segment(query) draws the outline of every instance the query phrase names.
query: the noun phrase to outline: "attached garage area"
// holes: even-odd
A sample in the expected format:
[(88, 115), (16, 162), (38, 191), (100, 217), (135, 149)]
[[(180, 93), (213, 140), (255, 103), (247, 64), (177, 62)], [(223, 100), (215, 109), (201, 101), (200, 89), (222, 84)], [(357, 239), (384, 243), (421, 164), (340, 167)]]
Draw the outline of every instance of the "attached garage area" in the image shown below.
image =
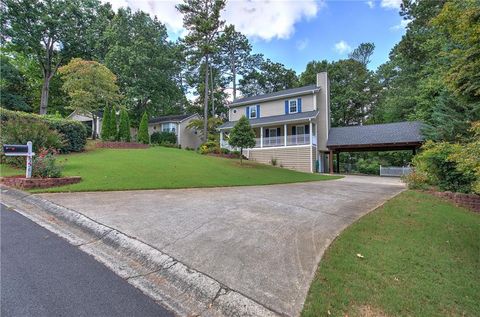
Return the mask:
[[(421, 146), (424, 140), (421, 131), (423, 123), (416, 121), (410, 122), (400, 122), (384, 124), (358, 126), (340, 127), (330, 128), (327, 144), (328, 152), (324, 152), (324, 158), (328, 157), (328, 161), (325, 159), (324, 170), (332, 173), (339, 172), (339, 153), (344, 152), (377, 151), (389, 151), (412, 150), (413, 154)], [(334, 164), (334, 155), (336, 155), (336, 164)]]

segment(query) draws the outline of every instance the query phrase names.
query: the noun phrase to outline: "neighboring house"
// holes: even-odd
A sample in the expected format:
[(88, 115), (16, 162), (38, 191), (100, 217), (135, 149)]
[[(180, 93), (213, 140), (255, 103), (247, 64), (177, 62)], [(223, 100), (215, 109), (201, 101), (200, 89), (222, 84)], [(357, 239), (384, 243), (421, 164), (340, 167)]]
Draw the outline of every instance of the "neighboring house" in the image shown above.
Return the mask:
[(153, 119), (149, 120), (149, 133), (150, 135), (156, 132), (172, 132), (176, 134), (177, 138), (177, 143), (183, 148), (188, 148), (197, 149), (202, 143), (201, 137), (195, 129), (191, 129), (187, 128), (188, 124), (195, 119), (200, 119), (200, 117), (197, 113), (192, 115), (174, 115), (158, 117)]
[[(94, 130), (94, 126), (93, 117), (91, 113), (81, 113), (76, 110), (75, 110), (66, 118), (69, 119), (77, 121), (84, 123), (87, 128), (88, 135), (92, 136), (92, 131)], [(104, 112), (100, 111), (97, 113), (95, 130), (97, 138), (98, 137), (100, 137), (102, 122), (103, 117), (103, 113)]]
[(329, 82), (327, 72), (317, 74), (317, 84), (266, 94), (238, 99), (229, 104), (229, 121), (219, 127), (221, 147), (231, 149), (228, 143), (228, 133), (240, 118), (244, 115), (248, 118), (256, 136), (256, 147), (244, 151), (248, 159), (271, 165), (272, 159), (276, 160), (277, 165), (287, 168), (307, 172), (334, 172), (333, 155), (345, 151), (412, 149), (418, 148), (423, 140), (420, 133), (420, 123), (397, 123), (397, 126), (388, 125), (362, 126), (352, 126), (340, 128), (330, 128), (330, 93)]

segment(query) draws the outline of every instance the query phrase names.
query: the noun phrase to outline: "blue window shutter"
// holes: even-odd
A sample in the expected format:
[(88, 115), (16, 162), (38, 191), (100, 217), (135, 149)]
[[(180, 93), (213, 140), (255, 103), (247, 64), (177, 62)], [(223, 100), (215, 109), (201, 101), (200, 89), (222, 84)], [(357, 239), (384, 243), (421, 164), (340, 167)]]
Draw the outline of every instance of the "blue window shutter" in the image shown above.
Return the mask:
[(285, 100), (285, 114), (288, 114), (289, 112), (289, 104), (288, 100)]
[(260, 118), (260, 105), (256, 105), (256, 112), (257, 118)]
[(269, 129), (267, 129), (269, 128), (265, 129), (265, 137), (267, 137), (268, 139), (269, 135)]
[(277, 129), (277, 137), (281, 136), (281, 129), (279, 126)]
[(246, 110), (246, 117), (249, 118), (249, 108), (247, 105)]
[(305, 134), (309, 134), (310, 133), (309, 129), (309, 125), (305, 125), (304, 132), (305, 130)]
[(296, 135), (296, 126), (292, 126), (292, 135)]
[(297, 111), (298, 113), (302, 112), (302, 100), (303, 99), (299, 98), (297, 100)]

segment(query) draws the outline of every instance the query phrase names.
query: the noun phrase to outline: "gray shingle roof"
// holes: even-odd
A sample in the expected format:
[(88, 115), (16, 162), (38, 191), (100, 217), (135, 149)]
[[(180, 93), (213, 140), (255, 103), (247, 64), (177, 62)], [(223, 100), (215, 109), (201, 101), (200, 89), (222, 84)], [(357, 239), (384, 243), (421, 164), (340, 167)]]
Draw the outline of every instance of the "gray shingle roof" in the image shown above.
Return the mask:
[[(267, 124), (281, 123), (295, 121), (299, 121), (314, 118), (318, 115), (318, 111), (316, 109), (315, 111), (311, 111), (292, 114), (279, 115), (275, 116), (263, 117), (256, 119), (249, 119), (251, 126), (259, 126)], [(229, 129), (233, 127), (238, 121), (230, 121), (221, 125), (218, 129)]]
[(261, 100), (274, 98), (276, 97), (281, 98), (282, 96), (293, 95), (297, 95), (309, 92), (310, 91), (320, 89), (315, 85), (310, 85), (308, 86), (300, 87), (296, 88), (288, 89), (276, 92), (248, 97), (241, 98), (236, 100), (229, 104), (229, 107), (233, 107), (239, 105), (251, 102), (259, 101)]
[(408, 143), (422, 142), (424, 139), (421, 133), (422, 123), (417, 121), (412, 121), (410, 122), (401, 122), (381, 124), (358, 126), (337, 127), (329, 129), (329, 135), (327, 143), (327, 147), (358, 145), (383, 144)]
[(149, 120), (149, 123), (169, 122), (179, 122), (187, 118), (192, 116), (192, 114), (187, 114), (185, 115), (173, 115), (163, 116), (155, 118)]

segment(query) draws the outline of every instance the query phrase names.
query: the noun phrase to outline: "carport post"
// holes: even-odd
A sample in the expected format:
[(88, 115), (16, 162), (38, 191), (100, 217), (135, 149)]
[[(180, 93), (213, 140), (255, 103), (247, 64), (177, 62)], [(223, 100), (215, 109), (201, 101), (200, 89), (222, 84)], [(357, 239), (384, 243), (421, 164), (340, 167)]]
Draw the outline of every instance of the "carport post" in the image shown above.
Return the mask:
[(336, 155), (336, 162), (337, 168), (336, 172), (339, 173), (340, 173), (340, 165), (339, 156), (340, 152), (337, 152)]
[(330, 174), (333, 174), (334, 173), (333, 164), (333, 152), (334, 151), (330, 150), (329, 155), (329, 170)]

